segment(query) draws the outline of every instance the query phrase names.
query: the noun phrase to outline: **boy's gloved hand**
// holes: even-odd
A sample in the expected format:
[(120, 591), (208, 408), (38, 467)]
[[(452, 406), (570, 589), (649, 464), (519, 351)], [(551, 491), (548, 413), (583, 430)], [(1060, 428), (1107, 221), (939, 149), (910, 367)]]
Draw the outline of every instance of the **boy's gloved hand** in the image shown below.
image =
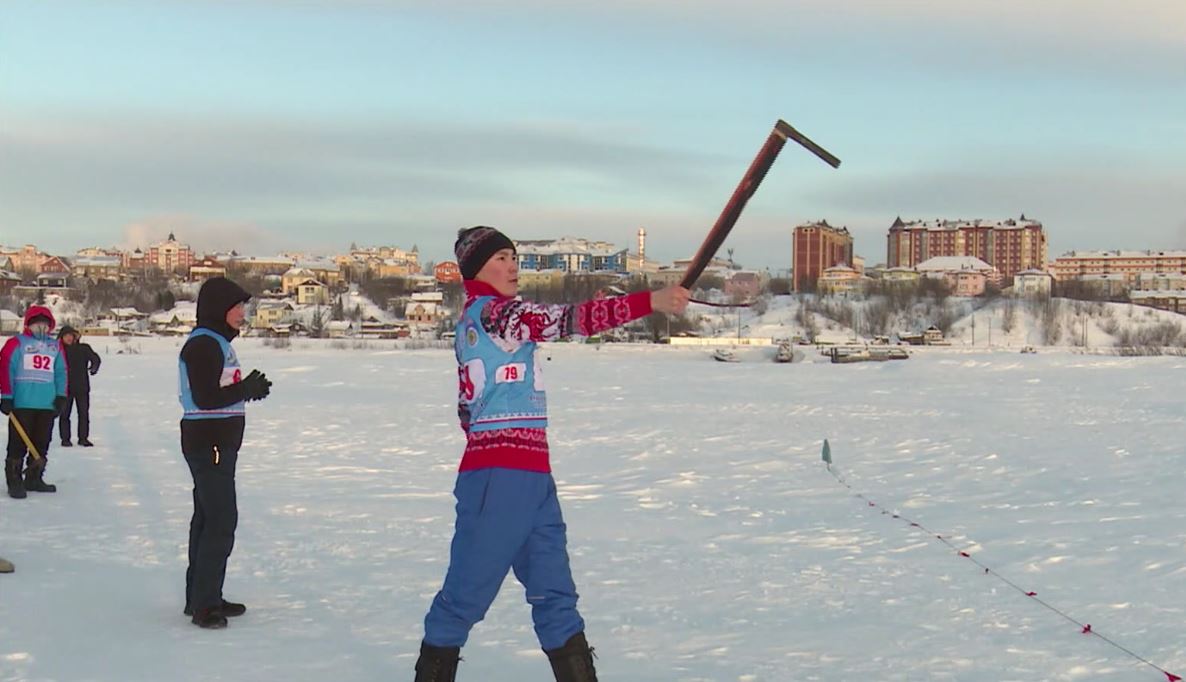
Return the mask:
[(56, 396), (53, 403), (53, 412), (55, 416), (61, 415), (65, 410), (67, 399), (65, 396)]
[(261, 400), (267, 397), (270, 393), (270, 388), (272, 384), (266, 377), (266, 375), (256, 370), (252, 370), (247, 377), (242, 380), (244, 391), (245, 399), (249, 401)]
[(14, 403), (12, 398), (4, 398), (0, 400), (0, 413), (7, 415), (11, 413), (14, 407)]

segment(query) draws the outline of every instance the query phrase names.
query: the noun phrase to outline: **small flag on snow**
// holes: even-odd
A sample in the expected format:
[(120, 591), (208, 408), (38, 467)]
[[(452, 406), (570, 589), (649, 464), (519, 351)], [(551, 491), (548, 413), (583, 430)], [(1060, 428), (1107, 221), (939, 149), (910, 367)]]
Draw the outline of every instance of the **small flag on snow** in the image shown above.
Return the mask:
[(825, 439), (822, 449), (821, 456), (824, 462), (830, 465), (832, 462), (830, 447), (829, 443), (827, 439)]

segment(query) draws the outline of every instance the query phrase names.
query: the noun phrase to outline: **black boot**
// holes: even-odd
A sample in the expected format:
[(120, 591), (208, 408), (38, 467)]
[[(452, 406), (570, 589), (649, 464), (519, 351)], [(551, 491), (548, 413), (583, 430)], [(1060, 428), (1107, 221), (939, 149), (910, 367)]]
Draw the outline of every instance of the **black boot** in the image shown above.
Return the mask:
[(584, 633), (575, 634), (560, 648), (545, 651), (551, 664), (557, 682), (597, 682), (597, 678), (594, 663), (593, 649), (588, 645)]
[[(230, 602), (224, 599), (219, 609), (222, 614), (226, 617), (236, 617), (244, 615), (246, 611), (246, 606), (241, 603)], [(191, 616), (193, 614), (191, 606), (187, 603), (183, 610), (184, 615)]]
[(85, 447), (93, 447), (93, 444), (88, 438), (84, 437), (78, 440), (79, 445)]
[(15, 499), (22, 499), (27, 497), (21, 472), (22, 464), (22, 460), (18, 459), (6, 459), (5, 464), (5, 471), (7, 487), (9, 496)]
[(460, 647), (435, 647), (422, 643), (419, 658), (415, 666), (416, 675), (415, 682), (454, 682), (460, 657)]
[(45, 467), (45, 460), (31, 463), (25, 473), (25, 489), (32, 492), (53, 493), (57, 491), (56, 486), (45, 482), (43, 478)]
[(227, 619), (217, 607), (199, 609), (192, 617), (191, 622), (196, 625), (204, 629), (219, 629), (227, 627)]

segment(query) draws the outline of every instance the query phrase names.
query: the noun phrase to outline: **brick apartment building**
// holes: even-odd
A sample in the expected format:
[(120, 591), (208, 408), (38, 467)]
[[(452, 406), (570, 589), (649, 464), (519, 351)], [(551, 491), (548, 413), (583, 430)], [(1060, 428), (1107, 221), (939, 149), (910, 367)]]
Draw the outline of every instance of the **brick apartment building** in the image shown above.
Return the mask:
[(824, 220), (816, 222), (803, 224), (796, 227), (793, 234), (792, 273), (792, 289), (796, 292), (815, 290), (819, 279), (827, 269), (837, 265), (853, 266), (853, 238), (845, 227), (836, 228), (830, 225)]
[(1047, 243), (1042, 224), (1022, 216), (1018, 219), (1009, 219), (1001, 221), (971, 220), (902, 221), (899, 216), (889, 228), (887, 240), (887, 267), (914, 267), (920, 263), (935, 257), (966, 256), (975, 257), (995, 267), (1003, 278), (1008, 279), (1018, 272), (1030, 269), (1045, 269), (1047, 257)]

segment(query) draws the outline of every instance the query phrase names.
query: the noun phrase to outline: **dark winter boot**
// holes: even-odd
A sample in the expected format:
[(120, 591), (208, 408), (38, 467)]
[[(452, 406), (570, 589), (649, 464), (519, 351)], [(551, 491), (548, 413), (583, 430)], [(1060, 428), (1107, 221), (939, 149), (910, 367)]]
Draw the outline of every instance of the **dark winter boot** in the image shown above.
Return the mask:
[(9, 496), (15, 499), (22, 499), (27, 496), (21, 473), (22, 461), (18, 459), (6, 459), (5, 464), (5, 469), (7, 488)]
[(93, 447), (94, 444), (87, 438), (83, 437), (78, 440), (79, 445), (83, 447)]
[(460, 658), (460, 647), (435, 647), (422, 643), (419, 658), (415, 666), (416, 675), (415, 682), (454, 682)]
[(206, 629), (219, 629), (227, 627), (227, 619), (217, 607), (199, 609), (192, 617), (191, 622), (201, 628)]
[(25, 489), (32, 492), (53, 493), (57, 491), (56, 486), (45, 482), (43, 478), (45, 467), (45, 461), (38, 463), (31, 463), (25, 473)]
[(72, 443), (69, 438), (64, 438), (61, 442), (61, 447), (72, 447)]
[(588, 644), (582, 631), (573, 636), (560, 648), (545, 651), (551, 664), (557, 682), (598, 682), (594, 666), (593, 650)]
[[(246, 611), (246, 606), (241, 603), (230, 602), (224, 599), (219, 609), (222, 614), (226, 617), (236, 617), (244, 615)], [(183, 610), (184, 615), (193, 616), (192, 607), (187, 603)]]

